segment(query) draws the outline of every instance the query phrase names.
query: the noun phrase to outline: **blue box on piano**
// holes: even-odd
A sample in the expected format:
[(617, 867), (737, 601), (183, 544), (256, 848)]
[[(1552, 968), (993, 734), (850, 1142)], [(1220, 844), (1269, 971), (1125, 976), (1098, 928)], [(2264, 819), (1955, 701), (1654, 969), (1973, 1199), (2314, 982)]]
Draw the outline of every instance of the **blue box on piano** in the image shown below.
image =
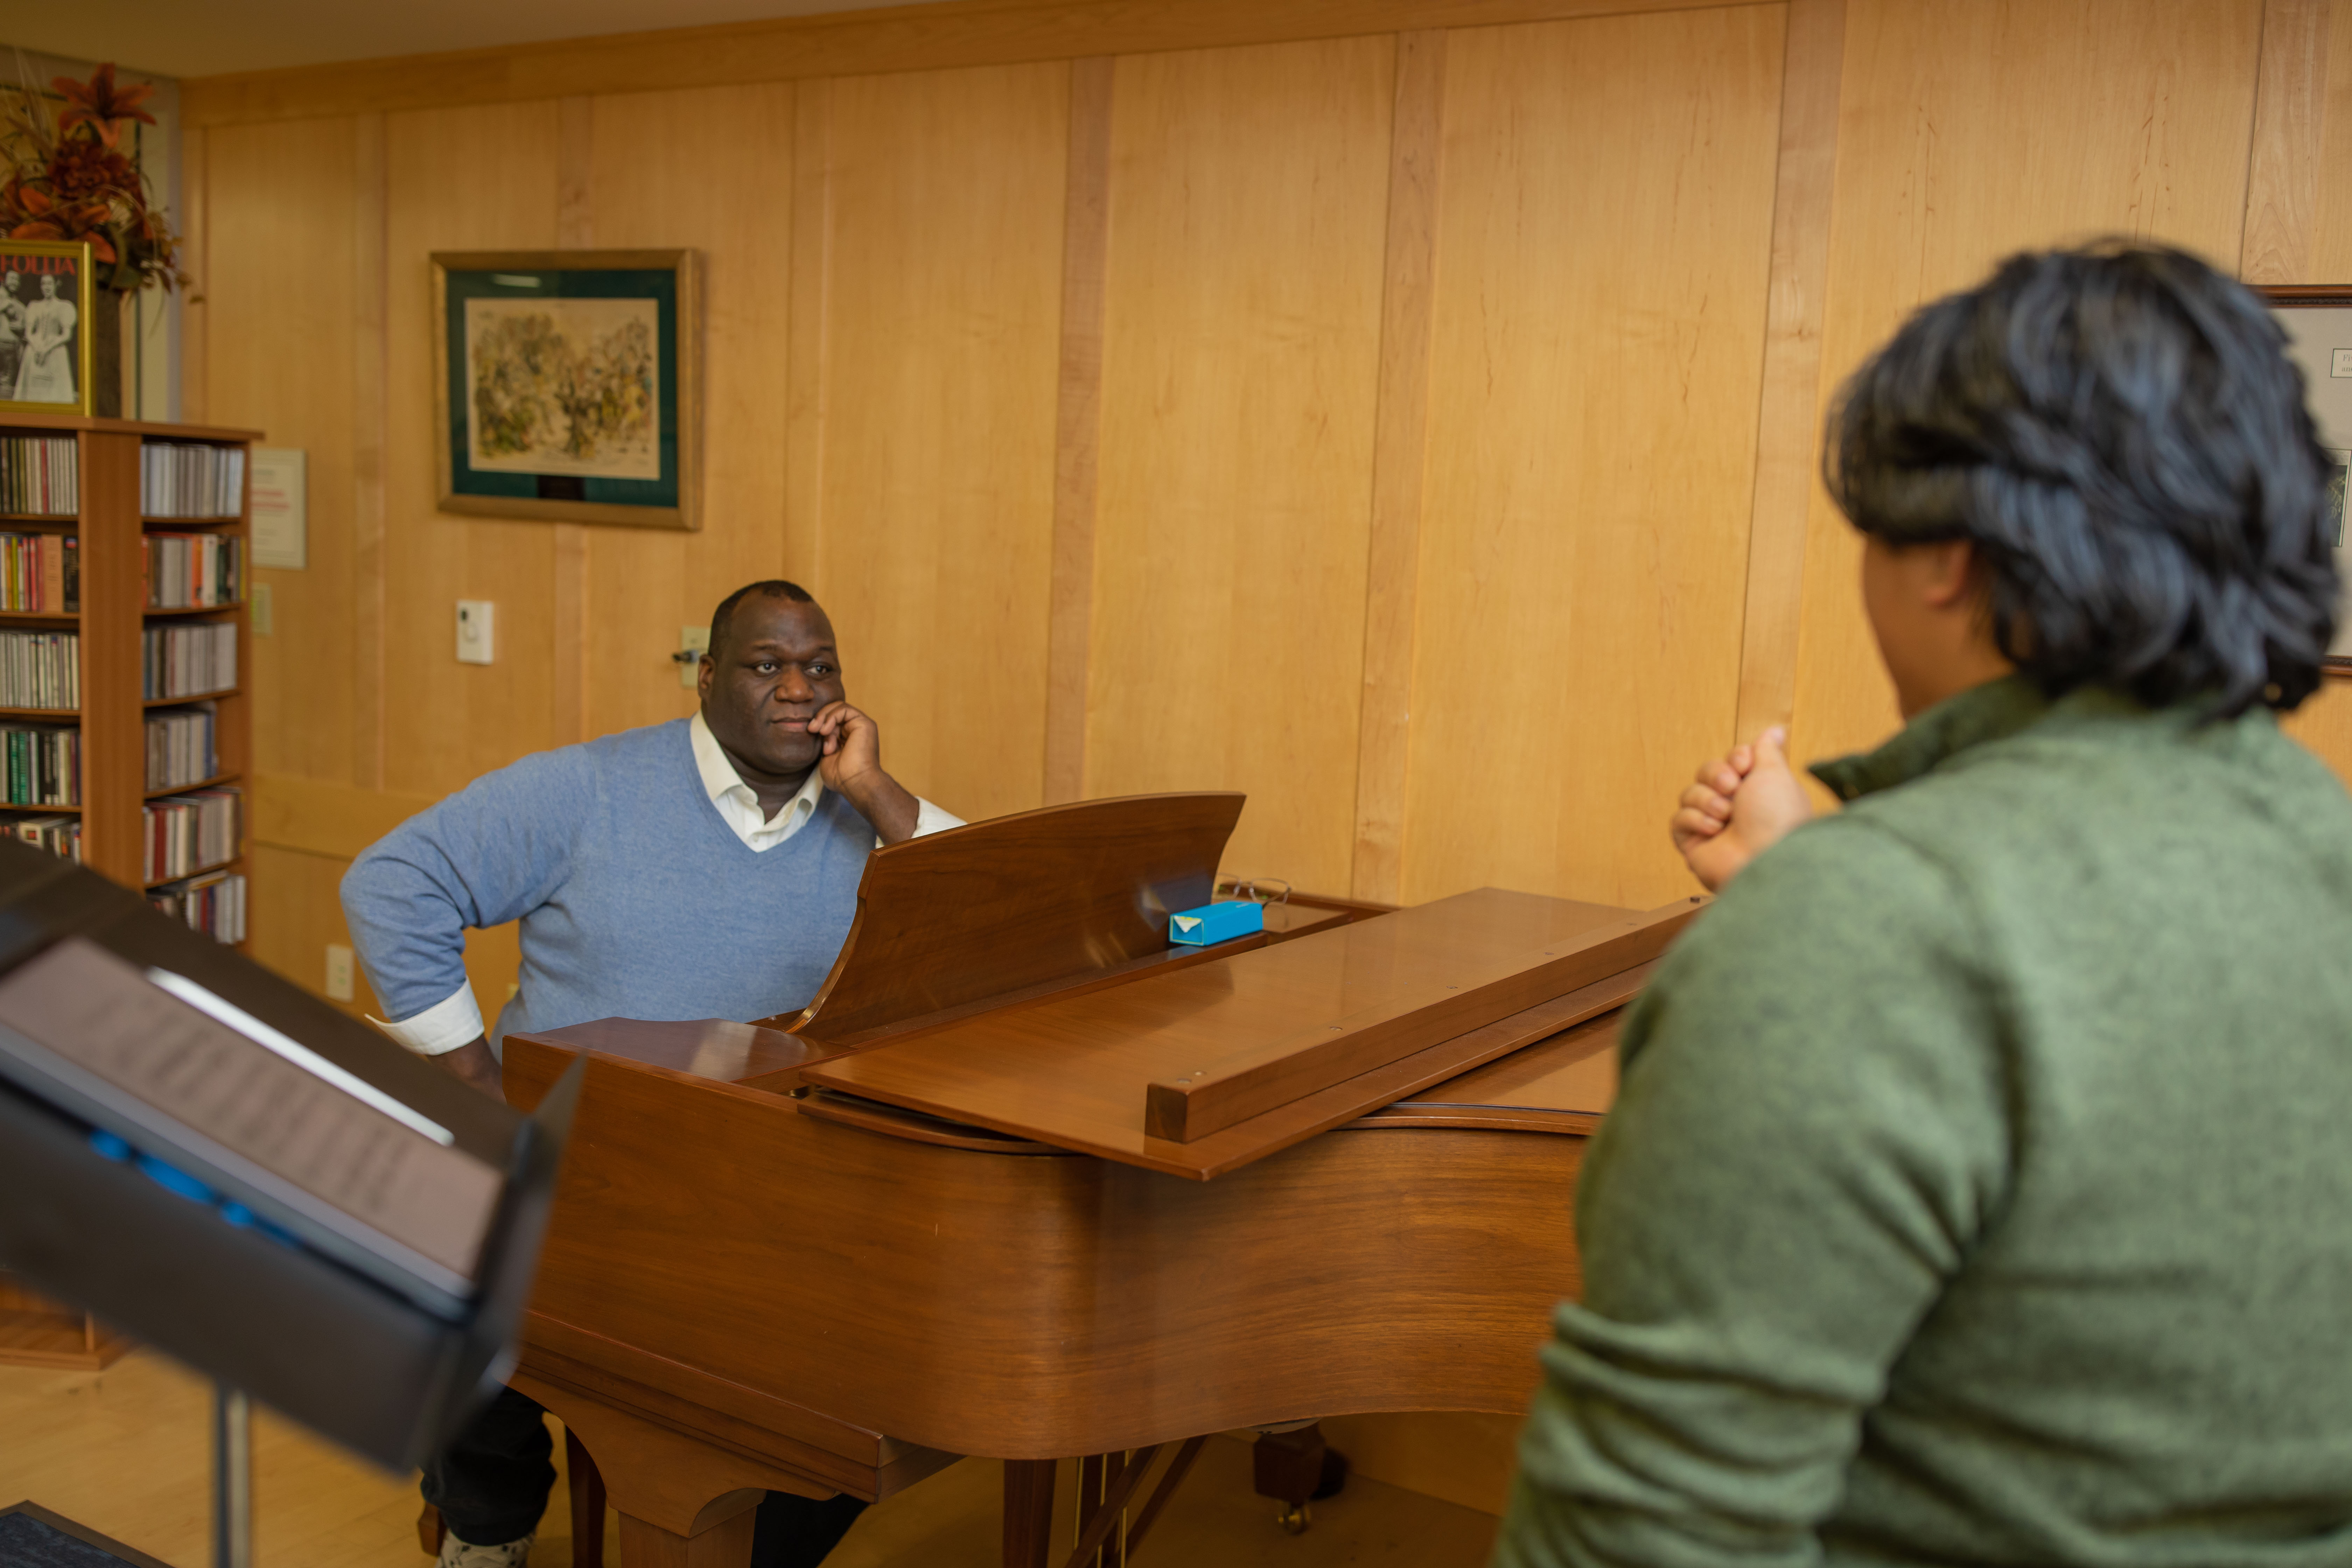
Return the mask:
[(1172, 914), (1169, 928), (1169, 941), (1174, 945), (1210, 945), (1264, 930), (1263, 906), (1248, 900), (1217, 902)]

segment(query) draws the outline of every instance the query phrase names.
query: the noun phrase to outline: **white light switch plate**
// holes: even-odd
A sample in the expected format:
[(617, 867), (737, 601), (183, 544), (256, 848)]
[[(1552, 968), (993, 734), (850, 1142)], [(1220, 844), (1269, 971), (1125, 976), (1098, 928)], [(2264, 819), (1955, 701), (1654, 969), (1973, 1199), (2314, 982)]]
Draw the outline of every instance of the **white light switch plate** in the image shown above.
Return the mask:
[(493, 663), (494, 632), (494, 603), (490, 601), (460, 599), (457, 603), (457, 659), (463, 663), (488, 665)]
[(326, 944), (325, 994), (331, 999), (343, 1002), (354, 1001), (354, 952), (351, 947), (338, 944)]

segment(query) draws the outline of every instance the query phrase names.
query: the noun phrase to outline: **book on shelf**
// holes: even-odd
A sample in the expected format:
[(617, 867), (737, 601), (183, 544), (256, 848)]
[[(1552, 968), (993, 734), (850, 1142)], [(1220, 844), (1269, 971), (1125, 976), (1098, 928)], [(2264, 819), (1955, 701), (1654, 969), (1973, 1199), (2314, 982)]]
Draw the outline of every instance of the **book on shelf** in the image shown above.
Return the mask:
[(142, 696), (147, 700), (165, 700), (224, 692), (236, 684), (236, 627), (233, 622), (205, 622), (149, 627), (142, 636)]
[(144, 809), (145, 845), (144, 880), (150, 883), (187, 876), (234, 858), (237, 849), (242, 792), (234, 788), (214, 788), (148, 802)]
[(5, 760), (5, 771), (0, 773), (0, 788), (5, 788), (5, 804), (12, 805), (79, 806), (80, 803), (80, 731), (73, 726), (31, 726), (11, 724), (0, 726), (0, 760)]
[(70, 632), (0, 631), (0, 708), (73, 710), (79, 707), (79, 633)]
[(64, 613), (79, 611), (79, 540), (71, 535), (33, 533), (0, 533), (0, 612)]
[(150, 533), (142, 538), (142, 565), (146, 584), (146, 604), (151, 610), (234, 605), (241, 601), (243, 542), (237, 536), (208, 533)]
[(0, 509), (15, 513), (50, 516), (72, 516), (79, 512), (78, 445), (74, 437), (0, 437)]
[(142, 510), (146, 516), (213, 519), (236, 516), (242, 512), (245, 454), (243, 447), (149, 440), (142, 444)]
[(195, 709), (150, 713), (145, 721), (145, 788), (149, 791), (183, 788), (202, 783), (219, 773), (215, 742), (216, 714), (209, 702)]
[(246, 879), (242, 874), (223, 871), (165, 884), (149, 890), (149, 902), (161, 911), (226, 944), (244, 941), (246, 933)]
[(81, 824), (78, 817), (61, 815), (23, 818), (0, 824), (0, 830), (10, 832), (20, 840), (78, 863), (81, 861)]

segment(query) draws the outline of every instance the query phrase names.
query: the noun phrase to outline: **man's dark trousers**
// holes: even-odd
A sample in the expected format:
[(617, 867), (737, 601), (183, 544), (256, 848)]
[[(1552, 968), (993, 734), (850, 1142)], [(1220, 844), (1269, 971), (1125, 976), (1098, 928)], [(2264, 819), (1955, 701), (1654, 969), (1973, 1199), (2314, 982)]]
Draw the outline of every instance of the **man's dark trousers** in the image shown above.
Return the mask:
[[(541, 1521), (556, 1473), (551, 1462), (552, 1441), (545, 1425), (543, 1406), (509, 1388), (506, 1388), (424, 1469), (423, 1498), (439, 1510), (449, 1531), (465, 1543), (488, 1546), (505, 1543), (531, 1533)], [(757, 1510), (751, 1568), (817, 1568), (866, 1505), (846, 1494), (822, 1500), (770, 1491)]]

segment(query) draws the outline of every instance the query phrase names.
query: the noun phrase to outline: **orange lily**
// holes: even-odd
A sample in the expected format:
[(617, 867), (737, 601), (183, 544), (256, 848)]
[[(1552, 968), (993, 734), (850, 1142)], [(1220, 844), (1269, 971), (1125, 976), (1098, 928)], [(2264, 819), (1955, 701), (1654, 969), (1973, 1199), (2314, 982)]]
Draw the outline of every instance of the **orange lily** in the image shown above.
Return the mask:
[(116, 148), (123, 126), (133, 121), (156, 125), (154, 117), (139, 107), (155, 91), (152, 85), (142, 84), (116, 88), (114, 64), (101, 63), (88, 84), (64, 76), (53, 79), (52, 87), (68, 101), (57, 119), (60, 134), (86, 121), (109, 149)]

